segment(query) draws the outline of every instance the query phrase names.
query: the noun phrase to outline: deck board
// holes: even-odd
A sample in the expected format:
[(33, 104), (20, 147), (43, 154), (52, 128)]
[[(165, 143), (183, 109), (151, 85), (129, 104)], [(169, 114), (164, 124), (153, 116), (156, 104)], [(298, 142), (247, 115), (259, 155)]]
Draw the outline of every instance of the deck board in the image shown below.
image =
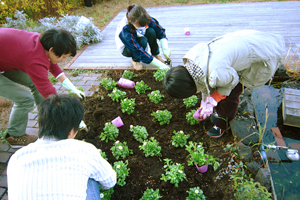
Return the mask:
[[(207, 42), (216, 37), (234, 31), (245, 29), (252, 29), (274, 33), (282, 35), (285, 39), (287, 51), (291, 46), (292, 52), (300, 47), (300, 1), (286, 1), (284, 2), (271, 2), (214, 4), (183, 6), (157, 7), (145, 8), (151, 16), (157, 19), (166, 30), (169, 43), (169, 47), (172, 53), (171, 57), (173, 66), (182, 64), (182, 58), (189, 49), (200, 42)], [(91, 44), (66, 66), (65, 69), (73, 69), (77, 68), (90, 69), (100, 69), (104, 68), (115, 69), (122, 69), (131, 68), (131, 58), (126, 58), (117, 50), (114, 39), (116, 27), (127, 11), (124, 9), (118, 13), (112, 21), (102, 30), (103, 40), (102, 42)], [(189, 26), (191, 33), (189, 36), (185, 35), (183, 29)], [(143, 64), (143, 66), (149, 67), (155, 69), (149, 65)]]

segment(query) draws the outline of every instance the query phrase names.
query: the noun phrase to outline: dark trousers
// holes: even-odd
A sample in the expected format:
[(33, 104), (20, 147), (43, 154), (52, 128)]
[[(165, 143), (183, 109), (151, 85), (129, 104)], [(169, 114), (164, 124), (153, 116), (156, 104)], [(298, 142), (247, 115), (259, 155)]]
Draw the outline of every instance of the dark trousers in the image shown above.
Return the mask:
[[(145, 50), (147, 46), (147, 44), (148, 42), (151, 50), (151, 54), (154, 55), (158, 55), (159, 53), (159, 47), (157, 43), (156, 33), (155, 33), (154, 29), (149, 27), (148, 29), (147, 27), (144, 37), (139, 37), (138, 36), (137, 41)], [(124, 51), (123, 49), (122, 55), (126, 57), (132, 57), (133, 61), (138, 62), (140, 62), (140, 60), (134, 56), (130, 50), (125, 46)]]
[(223, 118), (227, 120), (225, 121), (222, 119), (218, 119), (215, 125), (223, 130), (226, 129), (229, 124), (229, 122), (235, 118), (239, 103), (239, 97), (242, 92), (243, 88), (241, 87), (243, 87), (241, 83), (238, 83), (235, 88), (231, 91), (230, 95), (228, 96), (224, 99), (220, 101), (216, 107), (216, 111), (218, 114), (218, 116)]

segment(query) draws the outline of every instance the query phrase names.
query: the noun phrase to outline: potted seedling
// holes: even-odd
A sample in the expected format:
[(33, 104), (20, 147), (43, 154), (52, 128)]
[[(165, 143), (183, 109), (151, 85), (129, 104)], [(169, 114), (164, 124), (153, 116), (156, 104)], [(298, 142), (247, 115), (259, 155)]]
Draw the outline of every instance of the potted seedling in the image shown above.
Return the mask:
[(174, 164), (172, 164), (172, 160), (167, 158), (165, 160), (164, 158), (165, 164), (164, 166), (166, 174), (162, 174), (161, 180), (164, 180), (166, 183), (169, 179), (170, 181), (170, 183), (175, 184), (175, 187), (178, 187), (178, 183), (184, 179), (186, 179), (186, 175), (184, 172), (184, 167), (183, 165), (178, 163)]
[(119, 102), (119, 100), (124, 99), (124, 98), (126, 94), (126, 92), (124, 91), (122, 91), (116, 88), (114, 88), (111, 94), (108, 94), (108, 96), (110, 96), (113, 101), (115, 101)]
[(212, 164), (215, 171), (220, 165), (218, 161), (217, 162), (218, 158), (215, 159), (212, 155), (206, 154), (205, 155), (203, 144), (202, 142), (197, 143), (195, 142), (190, 141), (189, 144), (190, 145), (186, 145), (186, 149), (189, 153), (188, 158), (189, 158), (188, 163), (189, 166), (195, 164), (199, 172), (204, 173), (207, 171), (208, 165)]
[(147, 139), (148, 135), (148, 133), (145, 127), (143, 126), (136, 125), (138, 126), (136, 126), (130, 125), (130, 131), (133, 132), (133, 136), (138, 142), (142, 143), (143, 141)]
[(143, 145), (140, 145), (139, 148), (144, 151), (145, 155), (145, 157), (152, 156), (150, 157), (156, 156), (160, 156), (161, 158), (162, 154), (159, 152), (161, 151), (161, 147), (157, 144), (160, 144), (153, 138), (155, 137), (151, 137), (150, 140), (144, 140)]
[(165, 75), (168, 70), (169, 69), (158, 69), (157, 71), (153, 72), (155, 80), (158, 81), (162, 81), (164, 79)]
[(169, 124), (172, 117), (172, 116), (171, 112), (167, 110), (162, 111), (160, 110), (155, 111), (157, 112), (152, 112), (151, 115), (154, 116), (154, 117), (153, 121), (157, 121), (161, 124), (159, 125)]
[(110, 78), (103, 78), (101, 82), (101, 85), (107, 90), (113, 90), (116, 86), (117, 84), (118, 83)]
[(148, 90), (151, 90), (151, 86), (150, 88), (147, 84), (146, 85), (142, 79), (141, 81), (136, 83), (135, 88), (136, 92), (139, 94), (145, 93), (147, 89)]
[(104, 132), (101, 133), (99, 137), (101, 140), (105, 140), (107, 144), (108, 140), (115, 140), (117, 137), (119, 133), (119, 131), (117, 127), (115, 127), (117, 126), (111, 123), (112, 122), (107, 122), (106, 124), (105, 122), (105, 127), (103, 128)]
[(198, 99), (196, 95), (192, 95), (191, 97), (183, 99), (183, 103), (185, 104), (187, 109), (192, 107), (196, 105), (198, 101)]
[(120, 116), (118, 116), (118, 117), (112, 120), (111, 123), (115, 125), (116, 125), (117, 129), (118, 128), (124, 125), (124, 124)]
[(121, 157), (124, 159), (130, 154), (133, 154), (132, 150), (128, 148), (127, 143), (125, 142), (116, 141), (112, 147), (111, 148), (112, 153), (115, 158), (118, 159)]
[(122, 161), (114, 162), (114, 164), (113, 168), (115, 171), (117, 175), (117, 185), (123, 186), (127, 183), (125, 181), (126, 177), (130, 174), (129, 173), (130, 168), (127, 168), (128, 164), (128, 163), (127, 159), (125, 163)]
[(163, 100), (164, 96), (165, 95), (161, 94), (159, 90), (154, 90), (156, 91), (153, 91), (149, 94), (148, 95), (150, 101), (156, 104), (157, 104), (161, 101)]
[(128, 79), (126, 79), (121, 77), (118, 82), (118, 84), (120, 87), (127, 88), (129, 89), (134, 88), (135, 84), (136, 83)]
[(185, 135), (183, 131), (182, 130), (177, 132), (176, 131), (172, 132), (175, 134), (172, 137), (172, 141), (171, 141), (173, 146), (177, 147), (181, 146), (179, 147), (184, 147), (186, 145), (187, 141), (187, 139), (191, 136), (189, 135)]
[(126, 98), (122, 100), (121, 103), (121, 109), (124, 114), (125, 112), (129, 115), (133, 113), (135, 108), (135, 100), (134, 98), (130, 99)]

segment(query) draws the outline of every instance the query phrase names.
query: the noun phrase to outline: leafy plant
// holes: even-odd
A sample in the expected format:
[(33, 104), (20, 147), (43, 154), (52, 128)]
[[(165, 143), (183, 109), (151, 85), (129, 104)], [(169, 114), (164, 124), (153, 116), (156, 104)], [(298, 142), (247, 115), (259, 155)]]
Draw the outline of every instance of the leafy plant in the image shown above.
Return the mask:
[(118, 83), (110, 78), (103, 78), (101, 82), (102, 86), (107, 90), (113, 90), (116, 86), (117, 84)]
[(110, 200), (112, 195), (114, 192), (114, 191), (113, 187), (108, 190), (105, 190), (100, 187), (102, 186), (99, 186), (101, 200)]
[(186, 192), (189, 194), (187, 198), (185, 199), (188, 200), (204, 200), (206, 199), (205, 194), (204, 196), (202, 189), (201, 191), (200, 187), (195, 187), (193, 188), (189, 188), (191, 189)]
[(178, 183), (184, 179), (186, 179), (186, 175), (184, 171), (184, 167), (183, 165), (178, 163), (174, 164), (172, 164), (172, 160), (167, 158), (163, 160), (165, 161), (164, 169), (165, 168), (166, 175), (162, 174), (161, 180), (164, 180), (166, 183), (169, 179), (170, 181), (170, 183), (175, 184), (175, 187), (178, 187)]
[(237, 158), (239, 158), (238, 152), (239, 150), (239, 146), (238, 148), (237, 143), (232, 143), (234, 144), (227, 144), (225, 148), (223, 150), (227, 151), (231, 151), (235, 156)]
[(172, 116), (171, 112), (167, 110), (162, 111), (160, 110), (155, 111), (157, 112), (152, 112), (151, 115), (155, 117), (153, 120), (153, 121), (157, 121), (161, 124), (159, 125), (169, 124), (170, 122), (170, 118), (171, 120)]
[(106, 144), (108, 141), (109, 140), (115, 140), (117, 137), (119, 133), (119, 131), (117, 127), (115, 127), (117, 126), (111, 123), (112, 122), (107, 122), (106, 124), (105, 122), (105, 127), (103, 128), (104, 132), (101, 133), (99, 137), (101, 140), (105, 140)]
[(194, 125), (199, 123), (199, 120), (193, 117), (193, 114), (197, 111), (195, 110), (191, 110), (190, 112), (186, 113), (187, 124), (188, 122), (190, 125)]
[(125, 142), (122, 143), (122, 142), (117, 141), (113, 144), (115, 145), (111, 147), (111, 150), (113, 155), (116, 159), (120, 159), (118, 158), (121, 157), (124, 159), (130, 154), (133, 154), (132, 150), (128, 148), (127, 143)]
[(184, 147), (186, 145), (187, 141), (187, 139), (191, 136), (189, 135), (185, 135), (183, 131), (182, 130), (177, 132), (175, 131), (172, 133), (176, 134), (172, 136), (172, 145), (176, 147)]
[(189, 158), (188, 163), (189, 167), (191, 165), (197, 164), (199, 167), (205, 165), (213, 164), (213, 167), (215, 171), (220, 165), (218, 161), (217, 163), (218, 158), (215, 159), (212, 155), (205, 154), (204, 151), (203, 143), (201, 142), (198, 143), (190, 141), (189, 144), (190, 145), (186, 145), (186, 149), (189, 153), (189, 155), (187, 157)]
[(237, 200), (271, 200), (271, 193), (269, 193), (267, 189), (258, 182), (255, 182), (250, 176), (245, 173), (243, 162), (241, 161), (240, 163), (235, 165), (235, 173), (231, 175), (230, 175), (233, 182), (233, 188), (236, 192), (234, 195)]
[(71, 70), (70, 75), (76, 77), (74, 76), (78, 76), (78, 74), (83, 73), (89, 71), (85, 69), (81, 69), (75, 68), (77, 69), (72, 69), (72, 72)]
[(130, 174), (129, 173), (130, 168), (127, 168), (128, 164), (128, 163), (127, 159), (125, 163), (122, 161), (114, 162), (114, 167), (112, 168), (116, 171), (117, 177), (117, 185), (123, 186), (127, 183), (125, 181), (126, 177)]
[(124, 114), (125, 112), (129, 115), (133, 113), (135, 108), (135, 99), (133, 98), (130, 99), (126, 98), (122, 100), (121, 103), (121, 109)]
[(110, 96), (113, 101), (115, 101), (120, 102), (118, 101), (125, 98), (123, 97), (127, 94), (126, 93), (125, 91), (122, 91), (116, 88), (114, 88), (111, 94), (108, 94), (108, 96)]
[(108, 159), (105, 152), (104, 152), (100, 149), (98, 149), (99, 152), (102, 157), (106, 160), (108, 160)]
[[(77, 97), (77, 95), (70, 90), (68, 90), (68, 94), (72, 96)], [(75, 88), (83, 92), (85, 90), (83, 88), (79, 86), (80, 87), (77, 87)]]
[(157, 104), (161, 101), (164, 99), (161, 99), (165, 96), (159, 92), (161, 91), (157, 90), (154, 90), (156, 91), (153, 91), (149, 94), (148, 95), (150, 101), (156, 104)]
[(157, 71), (153, 72), (155, 80), (158, 81), (162, 81), (164, 79), (165, 75), (168, 70), (169, 69), (158, 69)]
[(48, 77), (50, 81), (53, 85), (58, 81), (53, 75), (49, 75)]
[(151, 137), (150, 140), (145, 140), (143, 143), (143, 145), (140, 145), (139, 148), (144, 151), (145, 155), (145, 157), (152, 156), (150, 157), (157, 156), (162, 156), (161, 152), (160, 154), (161, 148), (158, 144), (159, 144), (155, 139), (154, 137)]
[(142, 200), (159, 200), (162, 196), (159, 195), (159, 189), (157, 189), (154, 191), (153, 189), (149, 189), (147, 188), (142, 197), (142, 198), (139, 199)]
[(142, 143), (143, 141), (147, 139), (148, 135), (148, 133), (145, 127), (143, 126), (136, 125), (138, 126), (136, 126), (130, 125), (130, 131), (133, 132), (133, 137), (138, 141)]
[(122, 73), (122, 77), (128, 79), (133, 79), (131, 78), (136, 77), (139, 76), (135, 74), (131, 71), (129, 70), (124, 70), (123, 75)]
[(146, 85), (142, 79), (141, 81), (136, 83), (135, 85), (135, 89), (138, 94), (141, 94), (146, 92), (146, 90), (151, 90), (151, 86), (150, 88), (147, 84)]
[(183, 103), (187, 106), (185, 107), (188, 108), (192, 107), (196, 105), (198, 101), (198, 99), (196, 95), (192, 95), (191, 97), (183, 99)]

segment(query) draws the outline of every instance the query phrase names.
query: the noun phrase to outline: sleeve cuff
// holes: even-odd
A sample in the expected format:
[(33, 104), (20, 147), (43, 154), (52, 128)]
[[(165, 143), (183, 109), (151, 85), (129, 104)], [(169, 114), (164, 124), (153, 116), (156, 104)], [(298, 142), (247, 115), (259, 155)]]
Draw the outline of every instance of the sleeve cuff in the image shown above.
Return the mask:
[(227, 95), (223, 95), (217, 92), (217, 90), (215, 90), (213, 94), (211, 96), (215, 101), (219, 102), (227, 97), (225, 96)]

